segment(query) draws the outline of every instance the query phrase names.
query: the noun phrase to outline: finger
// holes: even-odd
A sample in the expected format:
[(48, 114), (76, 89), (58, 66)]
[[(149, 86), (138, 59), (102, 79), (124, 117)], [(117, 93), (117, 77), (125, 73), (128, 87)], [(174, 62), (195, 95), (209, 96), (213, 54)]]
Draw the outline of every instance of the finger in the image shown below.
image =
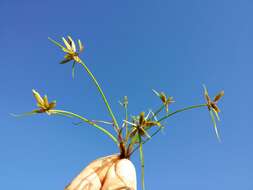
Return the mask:
[(135, 168), (131, 161), (127, 159), (122, 159), (120, 160), (115, 162), (108, 171), (107, 175), (106, 176), (101, 190), (113, 190), (117, 189), (132, 190), (136, 190), (136, 173)]

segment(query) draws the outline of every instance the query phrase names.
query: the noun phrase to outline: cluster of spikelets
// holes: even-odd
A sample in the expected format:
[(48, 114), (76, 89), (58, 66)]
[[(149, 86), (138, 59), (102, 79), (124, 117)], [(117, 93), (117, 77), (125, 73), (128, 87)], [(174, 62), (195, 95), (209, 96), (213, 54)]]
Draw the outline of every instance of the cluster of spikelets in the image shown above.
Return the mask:
[[(143, 112), (136, 116), (128, 117), (128, 100), (126, 96), (121, 104), (124, 108), (125, 112), (125, 117), (122, 121), (122, 125), (120, 127), (102, 89), (94, 76), (87, 66), (80, 57), (80, 54), (84, 49), (82, 42), (78, 39), (78, 49), (73, 39), (69, 36), (66, 38), (62, 38), (64, 45), (62, 45), (49, 37), (49, 40), (59, 47), (65, 54), (64, 59), (59, 63), (64, 64), (73, 61), (72, 70), (72, 74), (74, 77), (74, 70), (76, 62), (82, 66), (91, 78), (98, 90), (106, 106), (108, 112), (111, 117), (112, 121), (91, 120), (75, 113), (63, 110), (59, 110), (55, 109), (56, 105), (56, 101), (49, 102), (47, 96), (42, 97), (34, 88), (32, 91), (37, 103), (38, 109), (26, 114), (30, 114), (46, 113), (51, 116), (52, 114), (78, 118), (83, 122), (88, 124), (98, 129), (111, 138), (115, 142), (118, 147), (120, 152), (119, 155), (113, 155), (112, 157), (116, 157), (117, 162), (121, 159), (130, 159), (130, 156), (137, 150), (139, 150), (142, 172), (142, 187), (144, 190), (144, 163), (142, 146), (160, 131), (164, 127), (161, 122), (175, 114), (188, 110), (203, 107), (207, 107), (210, 113), (217, 138), (220, 139), (216, 123), (216, 119), (219, 120), (218, 114), (220, 110), (217, 105), (218, 102), (224, 94), (223, 90), (215, 96), (213, 100), (209, 97), (206, 87), (204, 85), (204, 96), (207, 103), (187, 107), (171, 112), (169, 108), (174, 101), (172, 96), (168, 96), (163, 92), (158, 92), (154, 89), (153, 91), (159, 98), (162, 104), (156, 111), (150, 111), (147, 115)], [(80, 173), (66, 189), (68, 190), (79, 189), (77, 186), (90, 188), (91, 183), (91, 176), (97, 176), (101, 183), (98, 189), (104, 190), (105, 189), (110, 189), (109, 186), (102, 187), (102, 181), (105, 180), (106, 173), (109, 171), (113, 164), (117, 164), (115, 160), (110, 166), (105, 166), (99, 162), (95, 162), (101, 164), (95, 167), (99, 172), (96, 169), (90, 170), (94, 165), (89, 165), (84, 171)], [(113, 135), (107, 128), (101, 125), (110, 124), (117, 134)], [(130, 183), (135, 184), (128, 188), (130, 189), (136, 189), (136, 183)], [(160, 115), (165, 108), (165, 115), (161, 117), (160, 116)], [(110, 186), (120, 188), (120, 181), (118, 186)], [(112, 183), (109, 179), (108, 184)], [(156, 127), (155, 131), (151, 130)], [(151, 135), (150, 132), (154, 132)], [(80, 188), (83, 190), (86, 188)], [(104, 167), (108, 170), (103, 169)], [(101, 177), (103, 175), (103, 180)]]

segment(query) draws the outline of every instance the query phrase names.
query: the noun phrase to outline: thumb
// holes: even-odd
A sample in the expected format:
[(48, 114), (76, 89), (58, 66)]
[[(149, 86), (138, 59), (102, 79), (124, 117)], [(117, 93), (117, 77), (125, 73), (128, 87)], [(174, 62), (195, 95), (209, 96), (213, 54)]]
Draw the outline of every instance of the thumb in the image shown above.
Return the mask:
[(116, 189), (121, 190), (119, 189), (126, 190), (136, 190), (136, 173), (135, 168), (131, 161), (127, 159), (122, 159), (115, 161), (115, 162), (110, 168), (107, 173), (105, 177), (105, 180), (102, 186), (101, 190), (114, 190)]
[(113, 165), (115, 161), (119, 160), (119, 156), (117, 155), (110, 155), (112, 156), (103, 157), (96, 160), (92, 162), (79, 174), (75, 177), (65, 189), (66, 190), (100, 190), (104, 181), (106, 175), (110, 167)]

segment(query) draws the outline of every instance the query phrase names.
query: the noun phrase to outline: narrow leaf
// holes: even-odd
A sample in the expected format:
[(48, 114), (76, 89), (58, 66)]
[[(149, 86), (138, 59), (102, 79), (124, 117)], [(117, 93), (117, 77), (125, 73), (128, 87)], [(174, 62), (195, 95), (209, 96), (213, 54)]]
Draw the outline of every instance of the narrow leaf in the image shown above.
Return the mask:
[(70, 36), (67, 36), (70, 42), (71, 48), (74, 52), (76, 52), (76, 48), (75, 44), (73, 40)]
[(79, 52), (82, 52), (84, 49), (84, 47), (80, 39), (78, 40), (79, 48)]
[[(70, 118), (72, 118), (74, 117), (67, 114), (56, 112), (53, 111), (55, 110), (51, 110), (52, 115), (53, 114), (56, 114), (62, 116)], [(81, 122), (80, 121), (80, 123), (81, 123)]]
[(65, 38), (63, 36), (62, 39), (64, 43), (67, 48), (67, 50), (70, 50), (71, 52), (72, 48)]
[(74, 61), (72, 65), (72, 77), (74, 80), (75, 72), (75, 66), (76, 62)]
[(214, 115), (211, 109), (209, 112), (210, 113), (213, 124), (217, 138), (220, 143), (221, 141), (220, 137), (218, 131), (218, 130), (215, 119)]
[(120, 101), (117, 102), (122, 106), (124, 106), (124, 104)]
[(35, 111), (23, 113), (24, 114), (18, 114), (10, 113), (11, 116), (16, 117), (22, 117), (34, 115), (39, 113), (37, 111), (36, 109)]
[(215, 95), (214, 102), (216, 102), (221, 99), (224, 95), (224, 91), (219, 92), (216, 96)]
[(49, 104), (48, 99), (46, 94), (43, 98), (45, 106), (48, 107), (49, 107)]
[(65, 59), (61, 61), (60, 64), (64, 64), (69, 62), (70, 61), (72, 60), (70, 59)]
[(160, 92), (159, 94), (156, 90), (152, 89), (153, 92), (159, 97), (160, 97)]
[(216, 117), (219, 122), (220, 120), (220, 118), (217, 111), (214, 109), (212, 109), (215, 114)]
[(32, 92), (37, 102), (40, 106), (43, 106), (44, 104), (44, 100), (43, 99), (38, 92), (34, 89), (32, 89)]
[(69, 51), (63, 46), (59, 43), (52, 39), (53, 38), (48, 37), (49, 40), (57, 46), (61, 48), (63, 51), (68, 53)]
[(145, 129), (142, 130), (146, 138), (147, 137), (149, 139), (151, 139), (151, 137)]
[(111, 122), (100, 120), (91, 120), (92, 122), (97, 123), (101, 123), (109, 125), (110, 125), (114, 124)]

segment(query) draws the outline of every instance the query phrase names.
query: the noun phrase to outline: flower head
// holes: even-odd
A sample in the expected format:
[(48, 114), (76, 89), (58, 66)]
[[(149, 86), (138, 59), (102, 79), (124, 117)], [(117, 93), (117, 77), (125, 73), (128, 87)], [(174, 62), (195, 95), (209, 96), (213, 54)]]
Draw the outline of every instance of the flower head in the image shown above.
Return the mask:
[(32, 111), (35, 113), (46, 113), (50, 115), (51, 114), (51, 110), (56, 107), (56, 101), (53, 101), (49, 103), (48, 100), (47, 96), (46, 95), (42, 98), (39, 93), (35, 90), (33, 88), (32, 92), (36, 100), (38, 108), (40, 109)]
[(169, 97), (167, 98), (164, 92), (162, 92), (158, 93), (157, 91), (153, 89), (153, 91), (160, 99), (164, 105), (166, 109), (167, 114), (169, 110), (168, 109), (170, 104), (176, 101), (173, 100), (173, 97)]
[(142, 136), (150, 138), (150, 137), (146, 130), (150, 128), (151, 127), (155, 126), (159, 126), (159, 127), (161, 126), (159, 122), (155, 121), (152, 121), (148, 120), (149, 115), (148, 114), (145, 118), (145, 113), (143, 112), (141, 112), (138, 117), (134, 117), (133, 119), (133, 123), (131, 123), (133, 127), (132, 131), (130, 132), (130, 136), (132, 137), (136, 135), (136, 134), (140, 134)]
[(209, 110), (213, 110), (218, 113), (219, 111), (220, 113), (220, 110), (217, 105), (218, 101), (224, 96), (224, 91), (220, 91), (214, 98), (212, 101), (209, 95), (206, 87), (204, 85), (204, 94), (208, 108)]
[(63, 36), (62, 39), (64, 43), (65, 47), (61, 45), (61, 44), (50, 38), (48, 38), (49, 40), (62, 49), (62, 51), (66, 53), (63, 60), (59, 63), (64, 64), (68, 62), (73, 60), (75, 64), (75, 62), (80, 63), (81, 61), (81, 59), (79, 57), (79, 53), (81, 53), (84, 49), (84, 47), (81, 41), (79, 39), (78, 41), (79, 49), (77, 50), (75, 43), (71, 37), (69, 36), (68, 35), (66, 40)]
[(207, 105), (209, 111), (214, 127), (216, 135), (219, 141), (220, 141), (220, 138), (218, 130), (216, 123), (215, 115), (218, 121), (220, 120), (218, 113), (220, 112), (220, 110), (217, 105), (218, 101), (224, 96), (224, 91), (219, 92), (214, 98), (212, 101), (209, 95), (206, 87), (204, 85), (204, 95)]

